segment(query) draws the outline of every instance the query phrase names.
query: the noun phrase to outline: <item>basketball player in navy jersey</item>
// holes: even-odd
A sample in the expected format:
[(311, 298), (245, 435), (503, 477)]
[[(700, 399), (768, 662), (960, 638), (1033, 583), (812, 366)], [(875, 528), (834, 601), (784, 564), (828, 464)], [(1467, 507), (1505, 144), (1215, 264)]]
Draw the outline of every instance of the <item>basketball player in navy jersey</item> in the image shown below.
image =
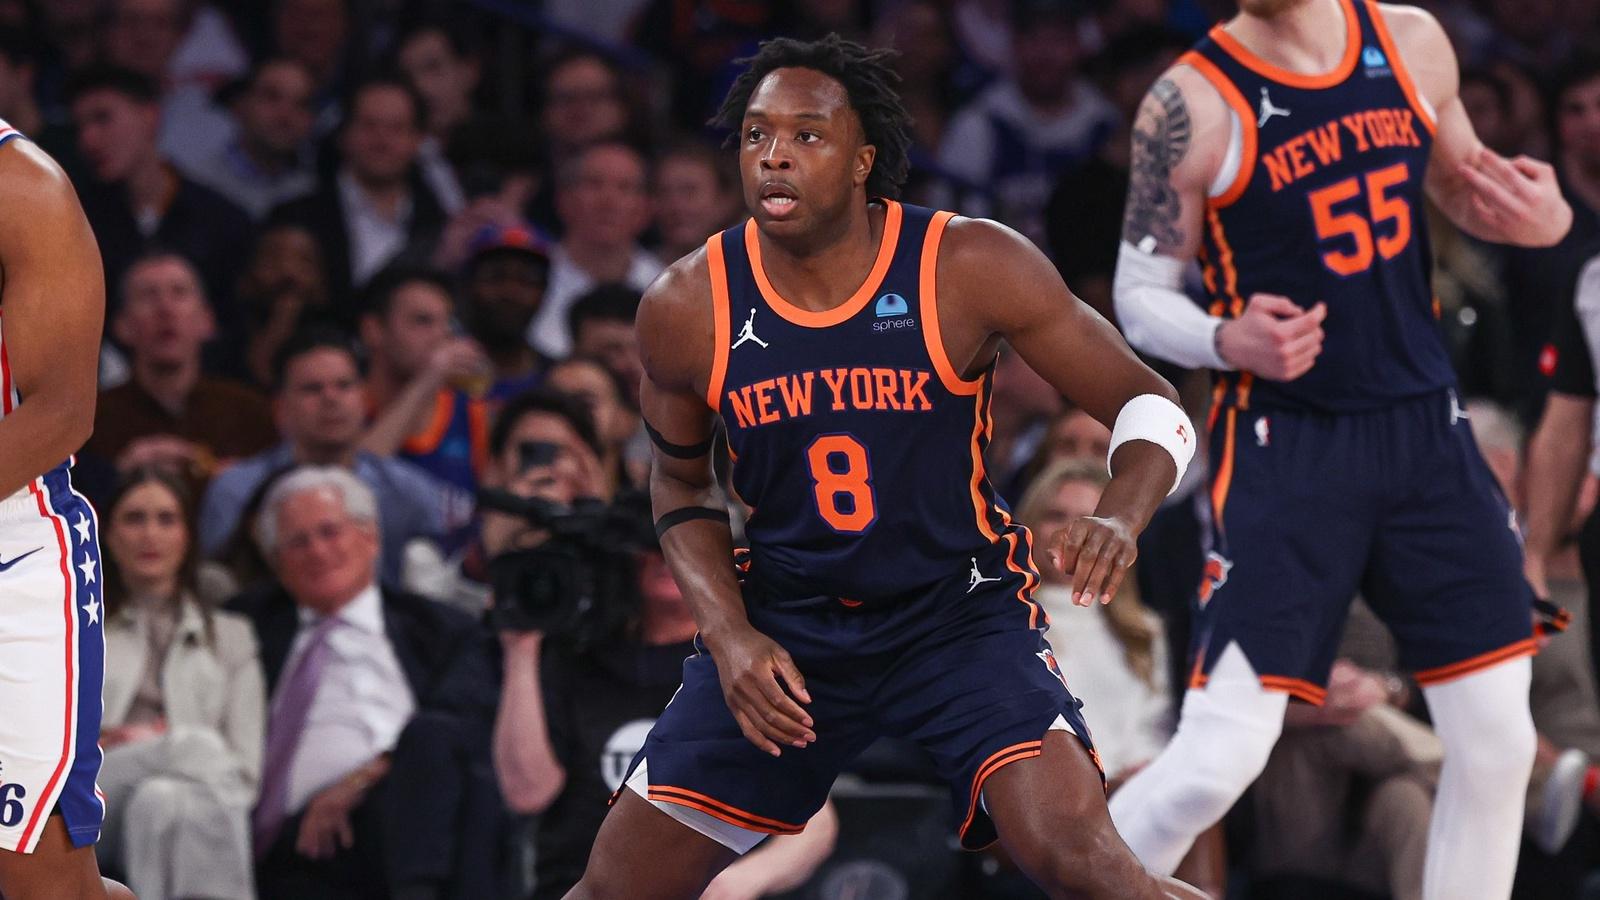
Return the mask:
[[(638, 317), (643, 356), (642, 410), (657, 448), (651, 488), (664, 550), (700, 626), (699, 653), (685, 662), (683, 684), (635, 759), (572, 898), (694, 898), (726, 864), (769, 834), (794, 833), (822, 805), (839, 769), (880, 734), (904, 735), (927, 748), (950, 785), (960, 842), (971, 849), (999, 840), (1024, 872), (1053, 897), (1148, 898), (1204, 896), (1144, 870), (1111, 828), (1090, 735), (1044, 638), (1045, 616), (1034, 603), (1033, 536), (1014, 522), (986, 479), (983, 461), (996, 346), (1003, 338), (1064, 394), (1114, 428), (1110, 485), (1099, 508), (1048, 544), (1085, 605), (1112, 597), (1133, 559), (1135, 537), (1189, 460), (1194, 436), (1171, 387), (1137, 360), (1111, 327), (1068, 292), (1053, 267), (1024, 237), (995, 223), (912, 207), (890, 199), (906, 175), (907, 120), (885, 55), (833, 37), (812, 43), (766, 42), (730, 91), (719, 120), (737, 131), (744, 196), (751, 217), (672, 266), (647, 292)], [(727, 429), (736, 491), (751, 506), (749, 567), (736, 578), (729, 526), (713, 482), (710, 451), (717, 416)]]
[[(1445, 32), (1427, 12), (1359, 0), (1241, 0), (1240, 14), (1210, 32), (1149, 90), (1135, 125), (1132, 179), (1114, 293), (1119, 316), (1134, 346), (1185, 365), (1217, 370), (1212, 411), (1209, 545), (1190, 684), (1174, 741), (1112, 799), (1113, 820), (1142, 860), (1155, 871), (1172, 871), (1195, 836), (1222, 816), (1262, 768), (1279, 733), (1289, 697), (1321, 704), (1349, 603), (1358, 591), (1387, 622), (1423, 691), (1446, 752), (1428, 844), (1424, 896), (1433, 900), (1507, 897), (1511, 888), (1535, 737), (1528, 706), (1534, 596), (1523, 578), (1513, 515), (1475, 447), (1436, 320), (1425, 209), (1430, 199), (1463, 230), (1486, 240), (1532, 246), (1555, 244), (1572, 222), (1550, 166), (1527, 158), (1502, 159), (1477, 140), (1457, 93), (1458, 66)], [(1210, 309), (1196, 307), (1178, 290), (1183, 266), (1198, 253)]]
[(104, 649), (95, 511), (70, 485), (70, 458), (91, 433), (104, 300), (101, 259), (71, 184), (51, 158), (0, 122), (0, 388), (0, 892), (7, 900), (80, 899), (133, 896), (124, 886), (100, 878), (93, 849), (105, 811), (95, 783), (102, 757), (98, 748)]

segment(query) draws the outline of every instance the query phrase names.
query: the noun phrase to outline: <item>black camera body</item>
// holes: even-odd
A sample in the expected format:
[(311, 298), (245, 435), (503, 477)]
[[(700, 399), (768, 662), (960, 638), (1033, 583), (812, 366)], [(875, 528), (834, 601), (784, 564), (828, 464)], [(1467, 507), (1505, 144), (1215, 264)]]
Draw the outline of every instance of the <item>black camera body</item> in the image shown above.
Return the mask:
[(549, 536), (535, 547), (505, 552), (489, 560), (489, 575), (494, 598), (489, 620), (497, 629), (515, 631), (539, 630), (584, 647), (616, 637), (637, 612), (639, 605), (637, 554), (657, 548), (647, 495), (625, 494), (609, 505), (597, 499), (582, 499), (570, 506), (534, 498), (524, 498), (503, 491), (485, 490), (479, 492), (479, 508), (518, 516)]

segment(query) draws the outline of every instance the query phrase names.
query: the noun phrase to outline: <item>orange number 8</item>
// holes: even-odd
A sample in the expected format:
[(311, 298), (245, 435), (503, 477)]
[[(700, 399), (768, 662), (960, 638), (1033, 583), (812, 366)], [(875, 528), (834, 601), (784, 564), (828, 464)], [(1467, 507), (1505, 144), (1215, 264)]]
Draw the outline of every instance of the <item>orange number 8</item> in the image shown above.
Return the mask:
[[(863, 533), (876, 519), (875, 502), (870, 482), (870, 467), (866, 448), (853, 437), (844, 433), (819, 436), (806, 451), (814, 486), (814, 494), (819, 514), (835, 531)], [(829, 460), (836, 456), (843, 456), (845, 463), (844, 471), (835, 471)], [(840, 496), (849, 497), (848, 510), (840, 508)]]

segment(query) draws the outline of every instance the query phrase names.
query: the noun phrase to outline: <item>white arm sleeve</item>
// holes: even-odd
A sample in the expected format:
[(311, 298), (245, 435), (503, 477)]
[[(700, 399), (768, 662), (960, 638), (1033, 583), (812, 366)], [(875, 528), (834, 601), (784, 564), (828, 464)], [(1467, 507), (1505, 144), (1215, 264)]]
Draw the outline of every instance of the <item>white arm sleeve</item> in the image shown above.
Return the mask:
[(1215, 333), (1223, 320), (1209, 315), (1180, 290), (1184, 263), (1176, 259), (1145, 252), (1123, 240), (1120, 248), (1113, 281), (1113, 294), (1115, 311), (1128, 342), (1140, 351), (1189, 368), (1231, 369), (1216, 350)]

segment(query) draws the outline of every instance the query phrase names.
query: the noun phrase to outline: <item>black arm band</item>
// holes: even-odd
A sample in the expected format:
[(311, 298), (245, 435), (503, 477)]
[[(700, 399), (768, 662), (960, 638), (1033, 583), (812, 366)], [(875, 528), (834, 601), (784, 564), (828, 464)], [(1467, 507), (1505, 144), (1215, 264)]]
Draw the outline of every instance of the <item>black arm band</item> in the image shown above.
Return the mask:
[(699, 506), (685, 506), (665, 514), (655, 522), (655, 531), (659, 539), (668, 530), (687, 521), (702, 519), (718, 521), (725, 523), (730, 522), (730, 517), (726, 509), (715, 509)]
[(664, 453), (669, 456), (679, 459), (697, 459), (706, 455), (712, 450), (715, 433), (704, 441), (691, 445), (676, 444), (669, 441), (647, 421), (643, 421), (644, 427), (652, 443)]

